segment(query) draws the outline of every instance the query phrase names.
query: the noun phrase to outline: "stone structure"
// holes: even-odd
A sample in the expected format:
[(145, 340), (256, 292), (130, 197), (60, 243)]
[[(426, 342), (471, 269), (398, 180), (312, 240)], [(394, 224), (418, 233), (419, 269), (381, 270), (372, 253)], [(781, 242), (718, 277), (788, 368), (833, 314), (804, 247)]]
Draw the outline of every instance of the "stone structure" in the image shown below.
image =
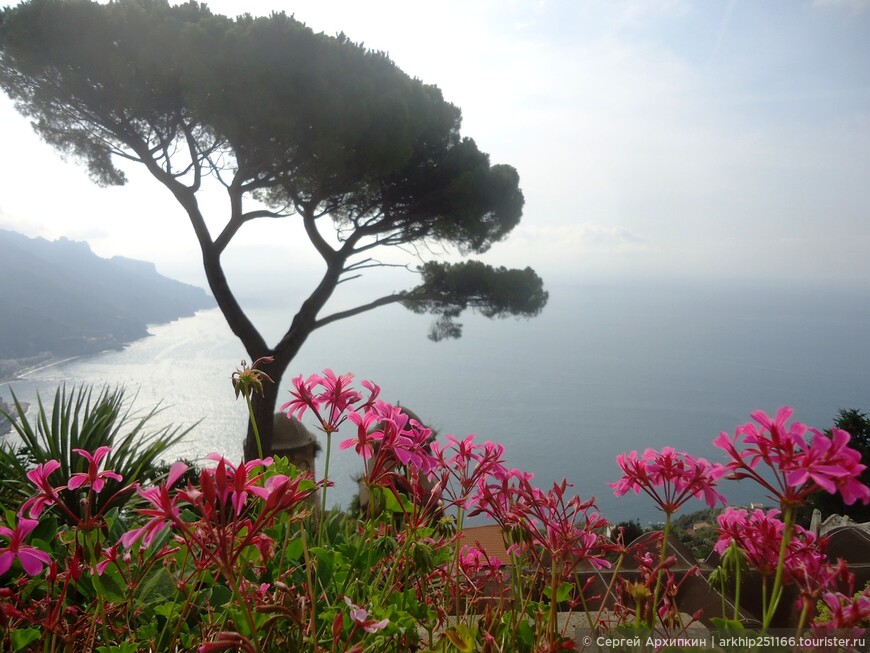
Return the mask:
[(320, 446), (315, 436), (295, 417), (288, 418), (285, 413), (275, 413), (273, 421), (273, 442), (272, 453), (276, 456), (287, 457), (291, 463), (301, 470), (315, 473), (315, 457), (320, 450)]

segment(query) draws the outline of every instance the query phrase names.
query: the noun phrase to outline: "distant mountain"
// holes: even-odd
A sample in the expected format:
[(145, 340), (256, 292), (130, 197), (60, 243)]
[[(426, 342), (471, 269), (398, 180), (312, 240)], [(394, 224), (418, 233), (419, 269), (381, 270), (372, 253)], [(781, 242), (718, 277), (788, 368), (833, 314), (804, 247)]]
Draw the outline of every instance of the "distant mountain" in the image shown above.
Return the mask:
[(214, 305), (214, 300), (201, 288), (179, 282), (158, 274), (153, 263), (117, 257), (106, 259), (96, 256), (87, 244), (62, 238), (53, 242), (40, 238), (33, 239), (11, 231), (0, 230), (0, 361), (19, 360), (81, 355), (119, 347), (147, 335), (146, 325), (168, 322)]

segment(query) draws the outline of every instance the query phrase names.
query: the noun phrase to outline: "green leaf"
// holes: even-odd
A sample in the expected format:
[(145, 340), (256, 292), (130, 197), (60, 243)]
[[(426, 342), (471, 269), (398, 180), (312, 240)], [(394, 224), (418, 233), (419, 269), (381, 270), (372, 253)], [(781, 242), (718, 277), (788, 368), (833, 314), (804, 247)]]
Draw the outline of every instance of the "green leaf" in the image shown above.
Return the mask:
[(319, 547), (311, 548), (311, 552), (317, 560), (317, 574), (318, 582), (324, 586), (329, 585), (332, 580), (336, 570), (337, 565), (343, 558), (340, 553), (331, 549), (327, 549)]
[(388, 491), (383, 493), (386, 511), (396, 514), (401, 514), (412, 513), (414, 509), (413, 502), (403, 495), (400, 495), (401, 499), (401, 504), (394, 493)]
[(153, 611), (157, 614), (164, 617), (168, 620), (173, 619), (174, 615), (180, 614), (180, 606), (174, 602), (167, 602), (155, 606)]
[(223, 606), (229, 603), (232, 599), (232, 592), (228, 586), (221, 584), (217, 584), (210, 590), (210, 602), (212, 606), (217, 607)]
[(96, 590), (98, 595), (103, 597), (107, 602), (123, 602), (127, 597), (127, 591), (126, 586), (117, 570), (110, 567), (108, 567), (102, 575), (94, 574), (92, 577), (92, 582)]
[[(158, 405), (146, 412), (133, 412), (133, 401), (127, 399), (123, 388), (105, 386), (97, 391), (91, 385), (81, 385), (68, 389), (64, 385), (56, 390), (50, 408), (38, 394), (36, 414), (25, 414), (13, 392), (17, 415), (14, 427), (23, 444), (21, 448), (32, 464), (42, 464), (56, 459), (61, 465), (51, 476), (52, 481), (63, 482), (74, 473), (88, 471), (88, 460), (74, 452), (74, 448), (94, 452), (102, 445), (111, 448), (104, 462), (105, 468), (119, 473), (124, 479), (122, 483), (109, 478), (102, 493), (96, 496), (91, 511), (97, 513), (130, 500), (139, 501), (135, 493), (116, 494), (123, 484), (154, 479), (161, 459), (167, 449), (181, 440), (189, 431), (169, 426), (153, 429), (149, 423), (166, 408)], [(61, 490), (59, 497), (67, 510), (53, 512), (60, 520), (70, 524), (78, 523), (82, 515), (81, 491)], [(13, 468), (8, 453), (0, 456), (0, 471), (20, 474), (22, 482), (29, 466)]]
[(137, 653), (137, 646), (126, 642), (119, 645), (100, 646), (96, 649), (97, 653)]
[[(558, 586), (556, 596), (556, 602), (561, 603), (568, 600), (570, 598), (572, 586), (570, 583), (563, 583)], [(549, 599), (552, 599), (551, 595), (552, 591), (551, 586), (547, 586), (543, 591), (544, 595)]]
[(303, 558), (304, 549), (302, 539), (298, 537), (294, 537), (293, 539), (287, 541), (285, 545), (285, 560), (290, 561), (297, 561)]
[(717, 617), (711, 617), (710, 620), (716, 630), (717, 629), (729, 634), (740, 634), (745, 630), (744, 626), (740, 621), (736, 620)]
[(177, 592), (176, 584), (174, 579), (164, 567), (155, 567), (152, 571), (140, 584), (137, 590), (137, 597), (146, 603), (151, 603), (156, 601), (174, 598)]
[(446, 630), (445, 634), (452, 645), (462, 653), (474, 653), (476, 646), (476, 629), (473, 630), (464, 624), (460, 623), (453, 627)]
[(39, 629), (33, 628), (27, 628), (25, 629), (16, 629), (11, 631), (10, 635), (13, 647), (12, 651), (20, 651), (25, 649), (29, 644), (38, 640), (41, 634)]

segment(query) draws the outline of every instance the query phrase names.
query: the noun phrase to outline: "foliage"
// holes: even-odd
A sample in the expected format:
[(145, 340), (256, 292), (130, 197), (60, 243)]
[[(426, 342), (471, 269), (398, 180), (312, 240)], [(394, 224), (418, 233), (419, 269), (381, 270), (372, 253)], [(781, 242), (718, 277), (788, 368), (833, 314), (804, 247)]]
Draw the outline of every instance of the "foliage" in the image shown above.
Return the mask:
[(430, 312), (440, 315), (430, 330), (429, 338), (434, 341), (461, 336), (461, 325), (453, 320), (469, 307), (475, 307), (488, 318), (514, 316), (533, 317), (540, 313), (548, 298), (548, 293), (544, 291), (542, 281), (531, 268), (509, 270), (503, 267), (494, 268), (476, 260), (462, 263), (450, 264), (430, 262), (420, 268), (423, 283), (419, 289), (406, 294), (401, 303), (417, 313)]
[(620, 522), (614, 525), (614, 529), (618, 532), (621, 528), (622, 532), (622, 538), (625, 543), (630, 544), (643, 535), (647, 531), (641, 525), (638, 519), (631, 520)]
[[(130, 651), (140, 650), (219, 651), (441, 651), (454, 652), (515, 651), (525, 653), (576, 649), (557, 613), (581, 610), (593, 631), (672, 637), (685, 632), (678, 603), (681, 584), (695, 572), (676, 574), (666, 548), (670, 518), (653, 540), (660, 550), (627, 547), (623, 538), (607, 539), (609, 529), (592, 502), (572, 495), (565, 480), (546, 491), (533, 486), (531, 475), (505, 466), (502, 446), (449, 436), (432, 443), (430, 431), (396, 407), (378, 400), (378, 386), (364, 381), (365, 395), (353, 388), (351, 376), (327, 372), (296, 380), (286, 409), (291, 416), (311, 411), (327, 435), (346, 420), (358, 428), (341, 446), (355, 449), (362, 459), (363, 483), (381, 496), (384, 511), (360, 519), (344, 513), (318, 511), (312, 498), (330, 485), (300, 472), (283, 459), (255, 459), (235, 465), (216, 453), (210, 466), (197, 471), (177, 462), (157, 484), (127, 484), (115, 494), (134, 491), (144, 506), (134, 512), (120, 512), (111, 500), (71, 524), (59, 521), (56, 506), (65, 487), (77, 486), (85, 503), (93, 506), (119, 476), (98, 450), (81, 456), (97, 463), (91, 470), (45, 481), (59, 463), (45, 462), (27, 475), (38, 491), (18, 512), (7, 511), (0, 524), (0, 644), (5, 650)], [(866, 625), (870, 616), (870, 599), (850, 588), (847, 569), (826, 562), (823, 541), (793, 525), (785, 502), (784, 513), (728, 509), (718, 517), (723, 566), (716, 578), (737, 575), (734, 605), (723, 603), (723, 616), (713, 620), (733, 634), (745, 633), (739, 619), (740, 577), (748, 565), (774, 583), (766, 599), (774, 611), (783, 585), (798, 586), (801, 610), (799, 631), (819, 612), (814, 626), (821, 629)], [(740, 426), (734, 439), (716, 440), (732, 459), (723, 466), (668, 449), (619, 456), (624, 477), (614, 485), (617, 492), (641, 486), (657, 498), (667, 517), (679, 507), (682, 488), (719, 502), (716, 486), (723, 475), (735, 477), (759, 450), (795, 491), (783, 487), (782, 497), (805, 496), (801, 468), (820, 481), (853, 458), (847, 447), (801, 443), (805, 426), (787, 422), (785, 409), (775, 419), (756, 413), (758, 425)], [(466, 512), (487, 514), (501, 527), (510, 558), (505, 561), (459, 539)], [(264, 378), (244, 365), (233, 384), (242, 395)], [(633, 557), (638, 567), (632, 581), (618, 582), (623, 564)], [(588, 579), (610, 578), (602, 600)], [(838, 483), (855, 497), (864, 493), (839, 475)], [(812, 451), (817, 456), (811, 465), (801, 459)], [(776, 453), (787, 449), (794, 455), (787, 460)], [(435, 481), (438, 492), (422, 481)]]
[(719, 536), (717, 529), (717, 516), (722, 513), (722, 508), (707, 508), (681, 516), (674, 520), (673, 527), (673, 535), (686, 545), (695, 557), (699, 560), (706, 560), (712, 551)]
[[(491, 316), (535, 316), (548, 300), (541, 281), (530, 268), (520, 271), (481, 265), (438, 266), (424, 262), (418, 286), (329, 314), (324, 310), (338, 284), (385, 265), (375, 252), (394, 247), (420, 254), (436, 245), (456, 248), (463, 256), (486, 251), (519, 224), (524, 200), (515, 168), (491, 162), (472, 139), (460, 135), (461, 111), (443, 99), (440, 89), (404, 74), (385, 53), (367, 49), (343, 36), (317, 34), (292, 17), (277, 12), (266, 18), (219, 16), (198, 2), (172, 6), (165, 0), (121, 0), (105, 4), (84, 0), (28, 0), (3, 12), (0, 22), (0, 85), (49, 144), (83, 162), (96, 183), (109, 186), (127, 181), (116, 160), (139, 162), (179, 201), (197, 237), (209, 286), (232, 331), (240, 338), (251, 360), (272, 357), (267, 373), (278, 382), (309, 335), (320, 327), (394, 302), (438, 316), (431, 334), (437, 338), (459, 336), (460, 328), (453, 319), (467, 307)], [(276, 345), (270, 347), (234, 298), (220, 258), (238, 231), (254, 219), (292, 218), (302, 225), (309, 244), (321, 256), (326, 270)], [(269, 451), (277, 388), (251, 398), (264, 450)], [(227, 202), (222, 230), (211, 233), (220, 216), (204, 215), (200, 197), (213, 182), (223, 185)], [(256, 456), (256, 438), (251, 427), (245, 449), (248, 457)]]
[[(71, 479), (75, 474), (88, 474), (92, 462), (78, 450), (94, 454), (104, 447), (110, 448), (103, 464), (126, 479), (128, 483), (152, 481), (158, 477), (161, 457), (192, 429), (168, 426), (152, 429), (152, 421), (163, 410), (159, 405), (144, 413), (133, 411), (133, 401), (127, 400), (125, 389), (104, 387), (96, 393), (92, 386), (82, 385), (69, 390), (64, 385), (56, 391), (49, 411), (39, 396), (36, 414), (31, 420), (13, 392), (14, 414), (13, 427), (23, 444), (16, 449), (6, 446), (0, 447), (0, 469), (3, 473), (0, 492), (5, 499), (29, 496), (30, 489), (26, 473), (32, 466), (42, 466), (57, 460), (58, 466), (52, 475), (53, 479)], [(71, 524), (84, 516), (80, 492), (73, 488), (62, 490), (58, 496), (65, 509), (57, 514), (59, 518)], [(89, 511), (104, 512), (109, 506), (107, 502), (111, 498), (114, 505), (122, 505), (130, 493), (116, 493), (122, 488), (117, 480), (107, 479), (106, 492), (96, 493), (94, 505), (88, 506)]]

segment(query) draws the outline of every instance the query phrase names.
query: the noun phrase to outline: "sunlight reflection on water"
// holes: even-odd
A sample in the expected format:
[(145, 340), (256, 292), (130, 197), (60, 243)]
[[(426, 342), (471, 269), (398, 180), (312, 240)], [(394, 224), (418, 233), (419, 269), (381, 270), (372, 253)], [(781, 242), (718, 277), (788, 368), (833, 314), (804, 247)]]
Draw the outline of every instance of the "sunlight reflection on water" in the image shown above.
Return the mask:
[[(821, 428), (829, 426), (838, 409), (852, 407), (870, 410), (870, 302), (843, 292), (772, 294), (757, 290), (722, 288), (552, 287), (550, 304), (537, 319), (492, 321), (473, 316), (464, 319), (465, 333), (459, 341), (431, 343), (425, 337), (430, 319), (393, 306), (326, 327), (309, 338), (284, 380), (279, 401), (286, 400), (291, 376), (319, 372), (327, 367), (381, 384), (382, 398), (411, 407), (442, 434), (478, 433), (478, 439), (505, 443), (509, 464), (534, 472), (541, 488), (567, 477), (581, 497), (596, 496), (603, 514), (616, 521), (641, 515), (643, 519), (657, 519), (644, 497), (614, 498), (607, 484), (618, 477), (614, 457), (622, 451), (667, 445), (718, 460), (711, 442), (723, 429), (730, 432), (758, 407), (771, 412), (784, 403), (795, 407), (795, 418)], [(45, 368), (11, 385), (22, 400), (33, 401), (37, 390), (49, 398), (58, 384), (81, 382), (121, 384), (138, 393), (137, 406), (142, 410), (163, 400), (167, 406), (159, 424), (202, 421), (172, 454), (198, 460), (213, 450), (238, 459), (247, 416), (245, 404), (235, 400), (229, 377), (246, 355), (216, 309), (149, 329), (153, 335), (121, 350)], [(330, 500), (346, 505), (357, 488), (351, 479), (362, 468), (354, 452), (334, 448), (330, 474), (337, 483)], [(273, 339), (290, 318), (276, 309), (256, 311), (252, 318)], [(729, 485), (724, 493), (734, 501), (764, 500), (753, 487)], [(334, 445), (350, 435), (337, 435)]]

